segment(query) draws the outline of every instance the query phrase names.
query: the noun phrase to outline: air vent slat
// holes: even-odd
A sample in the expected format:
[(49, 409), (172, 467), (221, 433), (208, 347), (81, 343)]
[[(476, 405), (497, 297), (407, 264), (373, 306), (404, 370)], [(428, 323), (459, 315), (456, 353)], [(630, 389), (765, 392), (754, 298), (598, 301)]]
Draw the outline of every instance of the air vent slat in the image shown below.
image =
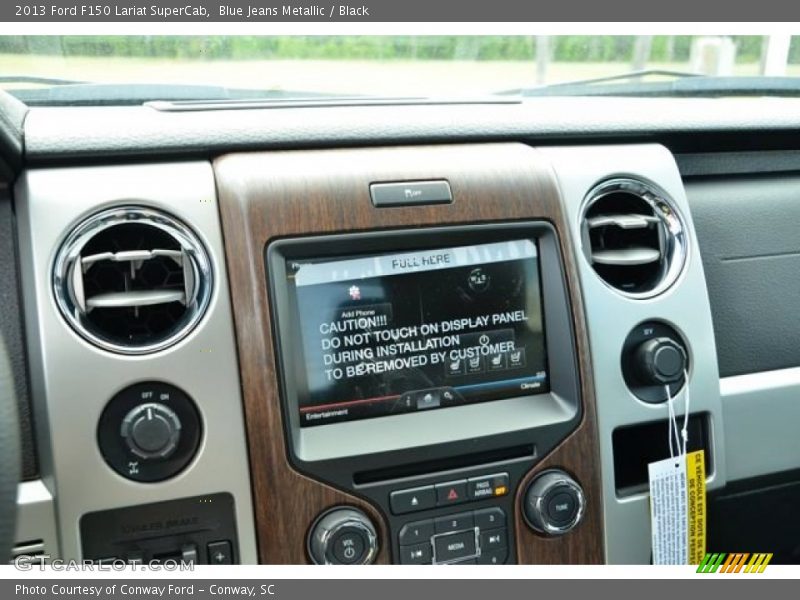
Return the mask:
[(627, 214), (625, 215), (606, 215), (593, 218), (587, 219), (587, 223), (590, 229), (593, 229), (601, 227), (614, 226), (624, 229), (640, 229), (649, 227), (652, 224), (656, 224), (660, 221), (657, 217), (635, 214)]
[(582, 239), (585, 256), (599, 277), (610, 287), (628, 297), (637, 298), (651, 297), (667, 289), (677, 278), (685, 264), (686, 248), (684, 229), (676, 206), (663, 192), (652, 185), (636, 180), (619, 178), (602, 183), (588, 194), (582, 215)]
[(142, 291), (114, 292), (94, 296), (86, 300), (87, 310), (99, 308), (115, 308), (148, 306), (168, 303), (173, 302), (179, 302), (185, 305), (186, 297), (182, 290), (175, 291), (165, 290), (146, 290)]
[(45, 546), (43, 540), (39, 539), (40, 540), (31, 540), (17, 543), (11, 551), (11, 559), (8, 564), (14, 564), (14, 560), (22, 556), (29, 557), (29, 564), (44, 564)]
[(592, 261), (599, 264), (623, 266), (628, 265), (642, 265), (657, 262), (661, 257), (661, 252), (657, 249), (642, 247), (632, 247), (612, 250), (592, 250)]
[(199, 321), (209, 304), (213, 282), (209, 257), (199, 239), (184, 224), (163, 213), (144, 207), (122, 207), (98, 213), (83, 223), (67, 238), (57, 257), (53, 280), (56, 297), (62, 313), (76, 331), (89, 341), (105, 349), (126, 354), (142, 354), (163, 349), (187, 335)]
[(101, 261), (124, 262), (132, 262), (139, 263), (159, 257), (168, 257), (173, 259), (176, 263), (181, 264), (182, 258), (182, 251), (160, 249), (152, 250), (136, 250), (117, 252), (108, 252), (82, 257), (81, 261), (85, 273), (92, 265)]

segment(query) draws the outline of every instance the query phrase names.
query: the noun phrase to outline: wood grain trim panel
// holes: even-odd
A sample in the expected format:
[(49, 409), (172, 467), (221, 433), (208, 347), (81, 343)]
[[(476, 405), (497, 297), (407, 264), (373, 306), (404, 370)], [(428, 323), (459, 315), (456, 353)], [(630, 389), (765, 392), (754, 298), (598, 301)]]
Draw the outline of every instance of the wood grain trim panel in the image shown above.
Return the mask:
[[(550, 539), (532, 533), (519, 516), (519, 492), (515, 520), (518, 559), (522, 563), (597, 563), (603, 561), (602, 513), (596, 417), (584, 315), (570, 240), (555, 178), (546, 160), (535, 150), (520, 143), (269, 152), (225, 155), (214, 161), (238, 347), (250, 456), (259, 556), (262, 563), (306, 563), (305, 532), (319, 512), (338, 503), (363, 508), (378, 523), (382, 542), (378, 562), (389, 562), (386, 525), (378, 510), (357, 497), (305, 477), (290, 466), (283, 426), (263, 251), (270, 240), (282, 237), (387, 229), (525, 220), (547, 220), (555, 226), (564, 259), (577, 339), (584, 418), (574, 432), (527, 476), (552, 466), (563, 466), (581, 481), (588, 499), (584, 522), (569, 535)], [(447, 179), (454, 197), (453, 204), (375, 209), (369, 197), (369, 183), (429, 179)]]

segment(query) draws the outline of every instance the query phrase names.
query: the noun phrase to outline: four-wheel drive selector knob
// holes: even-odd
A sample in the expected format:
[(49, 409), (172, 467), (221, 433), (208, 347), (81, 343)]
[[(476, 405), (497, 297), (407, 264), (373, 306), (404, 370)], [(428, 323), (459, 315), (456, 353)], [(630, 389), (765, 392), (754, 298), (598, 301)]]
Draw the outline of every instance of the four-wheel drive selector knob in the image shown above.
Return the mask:
[(309, 533), (308, 548), (312, 560), (317, 564), (369, 564), (375, 561), (378, 550), (377, 534), (374, 526), (369, 518), (360, 510), (342, 507), (333, 509), (323, 514), (316, 520)]
[(122, 421), (120, 433), (133, 454), (143, 459), (162, 459), (171, 455), (178, 446), (181, 430), (181, 423), (175, 412), (165, 405), (155, 402), (149, 402), (137, 406), (128, 412)]
[(572, 530), (582, 519), (585, 508), (585, 499), (582, 488), (575, 480), (561, 470), (551, 470), (538, 475), (529, 485), (524, 498), (524, 515), (527, 522), (534, 530), (551, 535), (562, 535)]
[(687, 364), (687, 357), (686, 350), (674, 340), (667, 337), (656, 337), (642, 343), (637, 349), (635, 353), (638, 375), (645, 383), (666, 385), (680, 381), (683, 377)]

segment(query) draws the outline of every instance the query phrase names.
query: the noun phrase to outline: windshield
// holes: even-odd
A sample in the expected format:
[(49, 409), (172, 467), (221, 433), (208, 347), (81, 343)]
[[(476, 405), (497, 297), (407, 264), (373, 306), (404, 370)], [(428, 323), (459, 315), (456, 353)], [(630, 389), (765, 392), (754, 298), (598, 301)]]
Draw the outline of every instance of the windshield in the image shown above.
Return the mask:
[(122, 104), (158, 100), (338, 98), (356, 96), (402, 98), (436, 97), (459, 98), (493, 95), (580, 95), (584, 94), (665, 95), (773, 93), (797, 95), (800, 89), (794, 78), (800, 74), (800, 37), (785, 36), (568, 36), (0, 36), (0, 86), (31, 104)]

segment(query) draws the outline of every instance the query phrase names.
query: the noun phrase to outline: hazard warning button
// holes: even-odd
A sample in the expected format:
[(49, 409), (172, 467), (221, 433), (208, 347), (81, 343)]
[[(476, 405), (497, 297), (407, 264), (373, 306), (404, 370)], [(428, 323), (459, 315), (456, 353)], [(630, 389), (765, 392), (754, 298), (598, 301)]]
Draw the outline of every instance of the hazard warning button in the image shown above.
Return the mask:
[(461, 503), (467, 501), (466, 492), (466, 480), (459, 480), (436, 484), (436, 500), (437, 506), (447, 506)]

